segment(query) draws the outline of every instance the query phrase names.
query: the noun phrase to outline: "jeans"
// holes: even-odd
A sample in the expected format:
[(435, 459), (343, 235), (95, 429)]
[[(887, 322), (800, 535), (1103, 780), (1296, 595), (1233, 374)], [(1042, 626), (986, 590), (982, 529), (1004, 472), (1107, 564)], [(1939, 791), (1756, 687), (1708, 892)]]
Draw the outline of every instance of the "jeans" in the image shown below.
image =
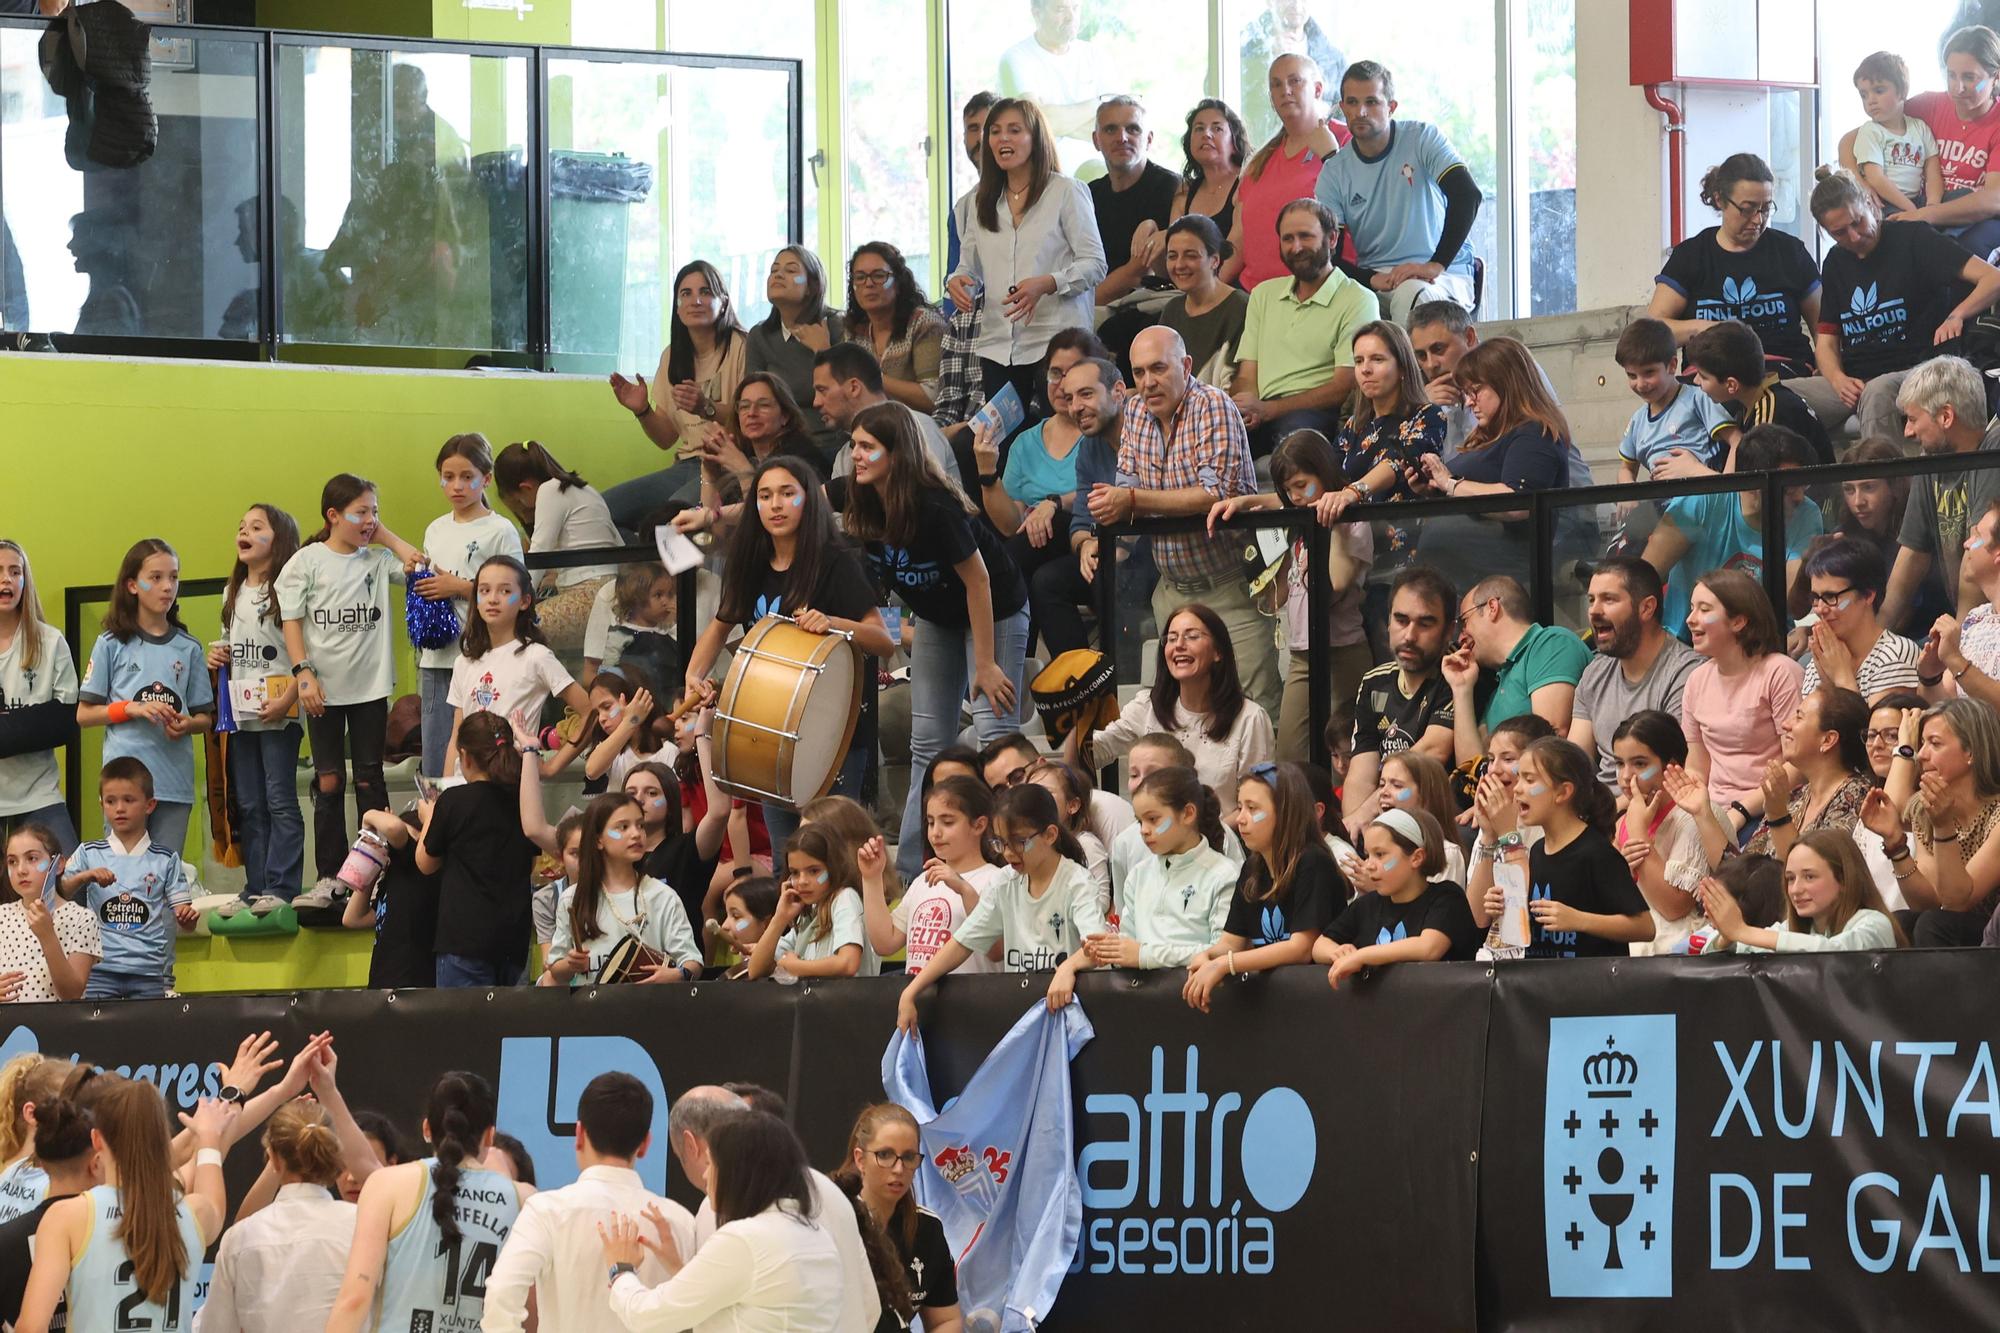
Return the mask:
[[(761, 807), (774, 861), (774, 871), (782, 881), (784, 845), (803, 823), (797, 811), (773, 802), (764, 802)], [(829, 794), (860, 800), (872, 747), (858, 741), (851, 745)]]
[(452, 708), (448, 701), (448, 692), (453, 672), (451, 668), (425, 668), (419, 668), (419, 684), (422, 750), (421, 769), (424, 776), (434, 779), (443, 777), (452, 727)]
[(1345, 418), (1338, 408), (1316, 409), (1309, 408), (1285, 412), (1264, 422), (1249, 432), (1249, 443), (1253, 457), (1262, 458), (1268, 456), (1292, 433), (1302, 430), (1312, 430), (1321, 433), (1330, 442), (1337, 439)]
[(159, 801), (147, 821), (148, 834), (152, 840), (178, 853), (184, 854), (193, 805), (188, 802)]
[(636, 532), (646, 516), (676, 498), (698, 499), (700, 482), (699, 465), (690, 460), (683, 460), (663, 469), (646, 474), (608, 488), (603, 495), (613, 521), (621, 530)]
[(24, 825), (34, 824), (43, 826), (55, 835), (65, 856), (74, 851), (78, 845), (79, 840), (65, 804), (59, 802), (48, 806), (14, 815), (0, 816), (0, 827), (9, 836)]
[(303, 733), (298, 723), (287, 723), (279, 729), (236, 732), (228, 746), (230, 775), (237, 801), (246, 898), (269, 894), (290, 901), (300, 890), (303, 875), (304, 823), (296, 792), (295, 777)]
[(82, 999), (89, 1000), (120, 999), (162, 999), (171, 984), (171, 972), (165, 977), (118, 974), (92, 969)]
[(443, 953), (436, 955), (436, 987), (441, 988), (511, 987), (520, 984), (525, 968), (525, 961), (520, 959), (500, 961)]
[[(1072, 516), (1070, 510), (1062, 509), (1055, 516), (1049, 540), (1040, 547), (1033, 546), (1024, 529), (1006, 540), (1007, 550), (1030, 589), (1031, 630), (1044, 636), (1045, 642), (1050, 642), (1050, 658), (1060, 652), (1048, 638), (1041, 622), (1041, 611), (1034, 594), (1035, 577), (1045, 565), (1066, 565), (1074, 570), (1078, 557), (1070, 550), (1069, 527)], [(1082, 643), (1068, 643), (1067, 647), (1082, 647)], [(1028, 645), (1031, 652), (1034, 641), (1030, 638)]]
[[(922, 870), (925, 840), (922, 779), (936, 753), (955, 742), (960, 730), (960, 704), (966, 697), (975, 666), (971, 631), (922, 621), (910, 652), (911, 714), (910, 783), (897, 846), (897, 867), (907, 884)], [(1025, 693), (1024, 669), (1028, 616), (1025, 608), (1009, 616), (994, 619), (994, 656), (1015, 687), (1017, 710)], [(1016, 730), (1015, 716), (998, 715), (985, 695), (974, 697), (971, 711), (980, 745)]]
[(351, 748), (357, 816), (367, 811), (388, 809), (383, 766), (388, 700), (378, 699), (347, 705), (327, 705), (322, 716), (306, 718), (316, 776), (313, 791), (316, 872), (320, 879), (335, 875), (349, 851), (343, 812), (347, 751)]

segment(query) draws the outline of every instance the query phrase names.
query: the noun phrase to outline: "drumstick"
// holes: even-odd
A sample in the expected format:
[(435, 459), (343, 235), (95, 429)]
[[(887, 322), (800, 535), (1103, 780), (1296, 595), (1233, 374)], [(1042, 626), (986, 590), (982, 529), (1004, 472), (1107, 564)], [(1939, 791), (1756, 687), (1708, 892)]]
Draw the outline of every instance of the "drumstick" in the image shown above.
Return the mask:
[(671, 722), (678, 721), (689, 712), (699, 705), (703, 697), (702, 691), (692, 690), (667, 714), (667, 720)]

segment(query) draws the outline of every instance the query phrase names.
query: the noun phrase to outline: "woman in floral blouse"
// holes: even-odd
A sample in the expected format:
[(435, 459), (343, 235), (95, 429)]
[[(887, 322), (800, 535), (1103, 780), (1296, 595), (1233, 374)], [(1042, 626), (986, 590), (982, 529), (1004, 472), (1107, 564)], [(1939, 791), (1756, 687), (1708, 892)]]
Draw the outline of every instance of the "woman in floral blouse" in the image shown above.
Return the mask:
[[(1357, 387), (1352, 414), (1338, 436), (1336, 447), (1348, 485), (1324, 504), (1322, 521), (1333, 522), (1349, 504), (1407, 499), (1411, 494), (1404, 472), (1418, 468), (1421, 456), (1440, 453), (1447, 434), (1445, 411), (1425, 398), (1424, 380), (1408, 335), (1395, 323), (1376, 321), (1359, 328), (1352, 340)], [(1378, 573), (1403, 561), (1414, 542), (1414, 532), (1390, 522), (1385, 551), (1378, 550), (1376, 566)]]

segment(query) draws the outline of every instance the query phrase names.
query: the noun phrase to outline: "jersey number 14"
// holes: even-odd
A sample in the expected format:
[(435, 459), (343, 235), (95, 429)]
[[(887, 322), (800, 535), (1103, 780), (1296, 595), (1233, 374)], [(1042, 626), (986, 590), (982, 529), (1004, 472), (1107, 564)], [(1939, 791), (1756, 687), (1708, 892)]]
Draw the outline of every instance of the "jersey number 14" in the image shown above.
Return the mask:
[(461, 1245), (463, 1236), (440, 1240), (437, 1257), (446, 1260), (446, 1277), (442, 1302), (448, 1307), (456, 1306), (460, 1299), (483, 1301), (486, 1290), (486, 1283), (497, 1257), (498, 1246), (491, 1242), (476, 1242), (472, 1244), (468, 1261), (462, 1265)]

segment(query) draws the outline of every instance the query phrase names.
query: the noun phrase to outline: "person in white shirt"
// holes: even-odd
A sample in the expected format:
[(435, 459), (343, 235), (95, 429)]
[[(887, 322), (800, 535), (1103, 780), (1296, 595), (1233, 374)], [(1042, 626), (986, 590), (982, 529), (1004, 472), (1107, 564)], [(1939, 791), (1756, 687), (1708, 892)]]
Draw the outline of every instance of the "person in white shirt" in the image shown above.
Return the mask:
[(269, 1169), (279, 1183), (274, 1200), (225, 1232), (218, 1250), (208, 1297), (195, 1325), (199, 1333), (289, 1333), (296, 1329), (321, 1327), (333, 1308), (344, 1275), (355, 1224), (356, 1206), (338, 1197), (334, 1187), (347, 1167), (340, 1139), (326, 1109), (315, 1101), (297, 1098), (273, 1114), (263, 1138)]
[[(679, 1254), (694, 1253), (694, 1218), (685, 1208), (645, 1188), (635, 1165), (652, 1147), (653, 1094), (629, 1073), (609, 1072), (592, 1079), (578, 1099), (575, 1156), (581, 1174), (575, 1183), (537, 1193), (525, 1203), (487, 1281), (482, 1333), (517, 1333), (527, 1327), (528, 1294), (532, 1288), (540, 1327), (556, 1330), (593, 1330), (613, 1328), (613, 1316), (596, 1227), (618, 1216), (644, 1216), (658, 1232), (670, 1235)], [(667, 1280), (667, 1270), (649, 1254), (637, 1264), (638, 1277), (649, 1287)]]
[[(624, 1214), (598, 1225), (604, 1261), (609, 1265), (609, 1304), (620, 1325), (634, 1333), (693, 1331), (699, 1333), (833, 1333), (841, 1327), (841, 1307), (826, 1296), (843, 1282), (841, 1255), (832, 1229), (822, 1223), (829, 1207), (818, 1193), (802, 1146), (789, 1126), (765, 1112), (745, 1111), (725, 1117), (711, 1132), (707, 1195), (720, 1226), (691, 1256), (670, 1229), (658, 1227), (648, 1236), (636, 1219)], [(649, 1287), (638, 1274), (638, 1264), (650, 1253), (671, 1275), (665, 1283)], [(837, 1203), (853, 1223), (853, 1204), (842, 1195)]]
[[(475, 591), (476, 614), (461, 637), (461, 651), (454, 664), (447, 693), (451, 732), (445, 775), (457, 776), (458, 732), (465, 718), (477, 712), (493, 712), (514, 722), (518, 718), (535, 728), (550, 697), (558, 698), (574, 714), (590, 712), (589, 696), (558, 658), (544, 636), (537, 613), (538, 601), (528, 569), (515, 557), (502, 555), (489, 558), (478, 570)], [(553, 769), (555, 761), (547, 758), (543, 767)]]
[[(832, 1179), (816, 1171), (807, 1172), (816, 1201), (817, 1220), (833, 1240), (839, 1263), (836, 1288), (822, 1288), (817, 1297), (824, 1303), (827, 1290), (838, 1290), (839, 1300), (830, 1306), (836, 1316), (830, 1327), (837, 1333), (872, 1333), (883, 1307), (851, 1201)], [(688, 1090), (672, 1105), (669, 1127), (673, 1150), (691, 1184), (708, 1193), (712, 1170), (711, 1137), (727, 1122), (750, 1111), (747, 1103), (739, 1095), (717, 1085), (701, 1085)], [(718, 1233), (717, 1206), (712, 1194), (702, 1202), (695, 1216), (695, 1242), (697, 1256)]]
[[(529, 549), (538, 554), (623, 546), (624, 540), (602, 495), (579, 475), (564, 468), (542, 444), (531, 441), (506, 445), (495, 459), (494, 472), (502, 502), (530, 533)], [(617, 565), (595, 565), (557, 569), (539, 590), (541, 626), (550, 643), (564, 651), (576, 651), (581, 645), (597, 591), (617, 573)]]

